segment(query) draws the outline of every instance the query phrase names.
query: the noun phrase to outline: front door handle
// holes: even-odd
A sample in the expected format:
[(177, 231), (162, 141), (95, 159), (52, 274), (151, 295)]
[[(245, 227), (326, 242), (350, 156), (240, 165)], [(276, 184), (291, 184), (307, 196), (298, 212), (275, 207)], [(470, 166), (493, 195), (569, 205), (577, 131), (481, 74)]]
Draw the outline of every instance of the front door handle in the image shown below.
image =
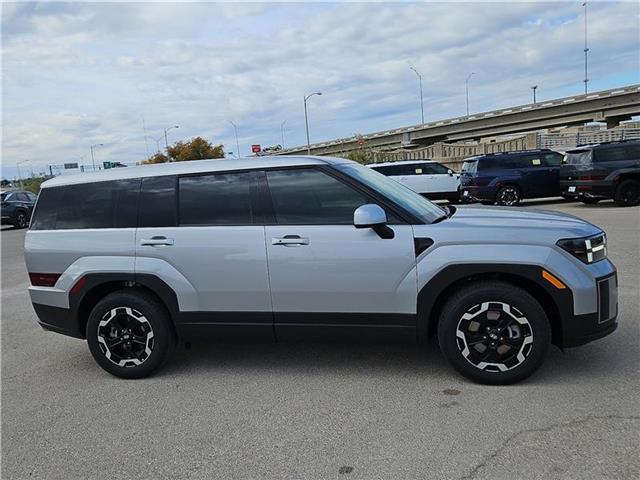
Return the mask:
[(282, 237), (272, 237), (272, 245), (294, 246), (295, 245), (309, 245), (309, 239), (301, 237), (297, 235), (286, 235)]
[(140, 246), (170, 246), (174, 245), (174, 239), (169, 239), (163, 236), (155, 236), (150, 239), (140, 239)]

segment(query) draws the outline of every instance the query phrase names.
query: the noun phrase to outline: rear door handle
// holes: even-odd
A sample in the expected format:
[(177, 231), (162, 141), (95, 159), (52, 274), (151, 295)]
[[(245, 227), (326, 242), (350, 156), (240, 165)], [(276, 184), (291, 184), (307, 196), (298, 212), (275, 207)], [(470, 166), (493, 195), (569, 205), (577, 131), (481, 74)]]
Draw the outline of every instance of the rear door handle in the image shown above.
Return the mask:
[(295, 245), (309, 245), (309, 239), (301, 237), (297, 235), (286, 235), (282, 237), (272, 237), (272, 245), (294, 246)]
[(169, 239), (163, 236), (155, 236), (150, 239), (140, 239), (140, 246), (170, 246), (174, 245), (174, 239)]

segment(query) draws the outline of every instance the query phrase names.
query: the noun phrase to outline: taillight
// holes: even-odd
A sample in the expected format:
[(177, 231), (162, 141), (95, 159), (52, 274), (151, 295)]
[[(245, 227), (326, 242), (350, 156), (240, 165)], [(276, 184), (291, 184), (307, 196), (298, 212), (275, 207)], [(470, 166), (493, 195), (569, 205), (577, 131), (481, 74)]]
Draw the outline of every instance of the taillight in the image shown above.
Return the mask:
[(35, 286), (51, 287), (55, 285), (58, 279), (60, 278), (61, 274), (57, 273), (29, 273), (29, 277), (32, 285)]

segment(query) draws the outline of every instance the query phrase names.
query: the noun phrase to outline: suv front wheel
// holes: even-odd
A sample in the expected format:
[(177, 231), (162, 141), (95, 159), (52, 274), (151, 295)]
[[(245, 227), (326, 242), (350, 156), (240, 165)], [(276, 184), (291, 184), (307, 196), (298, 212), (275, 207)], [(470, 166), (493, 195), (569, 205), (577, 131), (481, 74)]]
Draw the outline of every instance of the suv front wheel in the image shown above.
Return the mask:
[(116, 376), (124, 378), (141, 378), (152, 374), (168, 359), (175, 345), (175, 337), (167, 311), (157, 299), (146, 292), (138, 291), (121, 290), (110, 294), (97, 303), (91, 312), (87, 323), (86, 334), (89, 348), (96, 362), (106, 371)]
[(512, 185), (508, 185), (501, 188), (498, 192), (496, 196), (496, 202), (498, 205), (509, 206), (513, 206), (518, 205), (521, 199), (521, 194), (519, 190), (516, 186)]
[(453, 295), (444, 306), (438, 323), (438, 339), (441, 350), (446, 358), (457, 371), (469, 379), (486, 384), (511, 384), (527, 378), (541, 365), (546, 355), (551, 339), (550, 325), (542, 307), (529, 293), (511, 284), (496, 281), (473, 283)]

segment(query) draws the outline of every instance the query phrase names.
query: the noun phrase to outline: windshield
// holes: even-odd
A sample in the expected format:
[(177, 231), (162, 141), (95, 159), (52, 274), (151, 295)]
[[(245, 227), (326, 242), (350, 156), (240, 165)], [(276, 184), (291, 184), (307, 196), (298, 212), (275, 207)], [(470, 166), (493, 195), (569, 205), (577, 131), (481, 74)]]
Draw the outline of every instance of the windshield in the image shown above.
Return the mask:
[(405, 209), (418, 218), (426, 223), (431, 223), (437, 219), (442, 218), (446, 213), (443, 209), (429, 201), (417, 193), (394, 180), (389, 178), (374, 170), (357, 164), (346, 163), (334, 165), (336, 169), (363, 183)]
[(475, 161), (465, 161), (463, 164), (462, 169), (462, 173), (467, 173), (469, 174), (476, 173), (477, 169), (477, 160), (473, 160)]
[(7, 200), (7, 199), (10, 194), (9, 192), (3, 192), (0, 194), (1, 196), (1, 201), (3, 201)]
[(578, 151), (567, 152), (563, 160), (563, 164), (574, 165), (588, 165), (592, 163), (592, 150), (580, 150)]

